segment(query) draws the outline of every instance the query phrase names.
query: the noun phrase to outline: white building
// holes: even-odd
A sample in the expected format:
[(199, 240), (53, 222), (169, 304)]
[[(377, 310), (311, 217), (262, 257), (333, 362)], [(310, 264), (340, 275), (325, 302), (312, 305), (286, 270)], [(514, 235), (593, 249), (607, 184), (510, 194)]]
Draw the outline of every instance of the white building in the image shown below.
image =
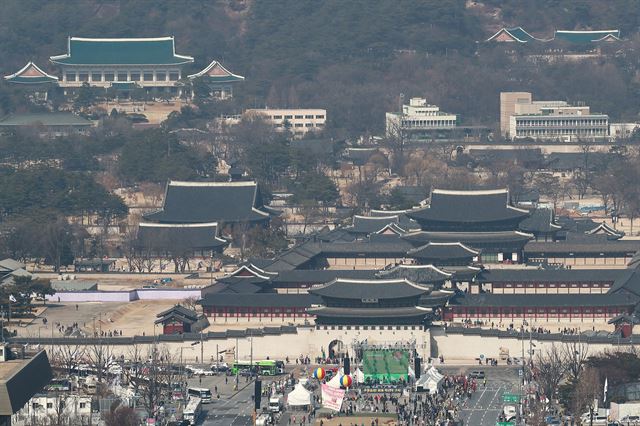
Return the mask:
[(429, 139), (438, 138), (456, 129), (458, 122), (458, 118), (456, 114), (452, 114), (440, 111), (438, 106), (428, 104), (425, 98), (411, 98), (408, 105), (402, 105), (402, 112), (386, 112), (386, 133), (388, 137), (393, 137), (402, 134), (412, 139)]
[(36, 395), (30, 399), (28, 403), (20, 410), (12, 416), (11, 424), (16, 426), (41, 425), (68, 424), (90, 424), (91, 412), (91, 397), (64, 393), (55, 394)]
[(630, 138), (640, 131), (640, 123), (610, 123), (610, 132), (609, 132), (611, 140), (620, 139), (626, 139)]
[(327, 113), (325, 109), (275, 109), (266, 108), (262, 109), (247, 109), (244, 114), (256, 114), (264, 116), (266, 120), (271, 121), (277, 130), (289, 130), (295, 135), (300, 135), (312, 131), (321, 131), (325, 128)]
[(514, 139), (529, 138), (547, 140), (558, 140), (567, 142), (582, 141), (594, 141), (608, 138), (609, 132), (609, 115), (591, 113), (589, 106), (573, 106), (564, 101), (533, 101), (531, 93), (527, 92), (501, 92), (500, 97), (500, 122), (501, 132), (504, 137)]

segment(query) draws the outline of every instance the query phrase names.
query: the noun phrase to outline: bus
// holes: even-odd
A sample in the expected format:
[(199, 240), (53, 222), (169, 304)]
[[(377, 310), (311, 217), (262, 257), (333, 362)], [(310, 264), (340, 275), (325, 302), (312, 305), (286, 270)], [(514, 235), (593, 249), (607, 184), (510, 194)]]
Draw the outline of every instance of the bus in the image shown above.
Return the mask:
[(183, 421), (188, 421), (190, 425), (196, 425), (196, 424), (201, 413), (202, 405), (202, 400), (197, 397), (190, 397), (184, 410), (183, 411)]
[(258, 374), (268, 376), (272, 376), (280, 374), (284, 374), (284, 361), (268, 360), (258, 360), (253, 362), (253, 367), (250, 361), (237, 361), (233, 363), (231, 370), (232, 375), (236, 375), (243, 371), (252, 371)]
[(212, 395), (210, 389), (204, 388), (193, 387), (189, 387), (187, 392), (188, 392), (189, 399), (190, 398), (194, 397), (200, 399), (202, 403), (210, 403), (212, 399)]

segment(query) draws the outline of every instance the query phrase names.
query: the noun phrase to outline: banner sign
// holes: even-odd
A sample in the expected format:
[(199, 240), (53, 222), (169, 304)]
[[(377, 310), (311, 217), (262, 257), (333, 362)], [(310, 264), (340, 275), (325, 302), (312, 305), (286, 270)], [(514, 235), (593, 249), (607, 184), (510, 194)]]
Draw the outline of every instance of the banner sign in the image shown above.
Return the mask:
[(321, 389), (322, 399), (322, 403), (323, 407), (336, 411), (340, 411), (343, 401), (345, 394), (345, 390), (338, 388), (334, 388), (326, 384), (322, 384)]

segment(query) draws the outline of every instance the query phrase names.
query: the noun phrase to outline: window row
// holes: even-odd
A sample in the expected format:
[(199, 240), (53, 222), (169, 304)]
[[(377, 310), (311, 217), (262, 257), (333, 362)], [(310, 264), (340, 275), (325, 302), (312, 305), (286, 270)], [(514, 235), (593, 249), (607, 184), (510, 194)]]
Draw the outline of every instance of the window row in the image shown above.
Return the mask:
[(180, 78), (180, 72), (171, 72), (158, 71), (154, 72), (76, 72), (65, 72), (65, 81), (73, 82), (77, 81), (84, 82), (111, 82), (115, 81), (120, 82), (133, 82), (142, 81), (146, 82), (159, 81), (178, 81)]

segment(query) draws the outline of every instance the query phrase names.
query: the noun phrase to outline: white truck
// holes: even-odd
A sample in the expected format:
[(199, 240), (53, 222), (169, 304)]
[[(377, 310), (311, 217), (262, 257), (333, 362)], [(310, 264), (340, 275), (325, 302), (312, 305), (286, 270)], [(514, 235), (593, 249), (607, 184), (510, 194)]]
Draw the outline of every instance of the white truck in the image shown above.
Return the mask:
[(269, 399), (269, 411), (273, 413), (278, 413), (282, 411), (284, 405), (283, 400), (283, 396), (281, 395), (272, 395)]

